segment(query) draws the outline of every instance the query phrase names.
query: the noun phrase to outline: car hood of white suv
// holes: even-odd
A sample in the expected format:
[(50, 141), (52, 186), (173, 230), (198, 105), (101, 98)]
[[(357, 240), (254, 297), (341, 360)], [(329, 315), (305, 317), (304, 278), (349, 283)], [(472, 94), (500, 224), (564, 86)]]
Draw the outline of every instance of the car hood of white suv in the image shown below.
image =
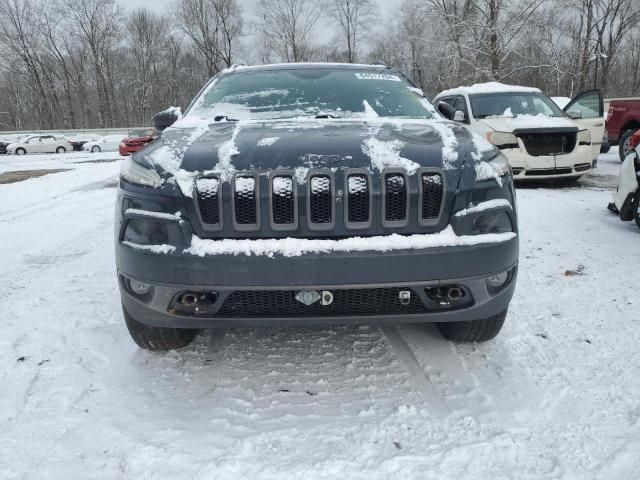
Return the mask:
[(509, 116), (495, 116), (478, 119), (478, 122), (486, 126), (495, 131), (506, 132), (513, 132), (517, 130), (531, 129), (568, 128), (578, 129), (578, 125), (571, 119), (564, 117), (551, 117), (540, 114), (538, 115), (519, 115), (515, 117)]

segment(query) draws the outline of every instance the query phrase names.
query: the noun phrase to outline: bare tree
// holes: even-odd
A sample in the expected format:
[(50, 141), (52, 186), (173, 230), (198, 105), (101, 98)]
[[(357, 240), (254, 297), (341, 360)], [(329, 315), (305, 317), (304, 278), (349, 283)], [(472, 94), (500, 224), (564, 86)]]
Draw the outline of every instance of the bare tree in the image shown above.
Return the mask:
[(176, 10), (177, 24), (184, 34), (191, 39), (196, 47), (205, 58), (208, 75), (212, 76), (224, 68), (231, 66), (236, 46), (235, 44), (242, 32), (242, 22), (241, 13), (236, 0), (181, 0)]
[(357, 55), (359, 44), (363, 35), (368, 32), (375, 18), (378, 9), (372, 0), (331, 0), (330, 16), (333, 18), (339, 33), (346, 45), (346, 59), (349, 63), (353, 63)]
[(260, 17), (261, 33), (270, 49), (277, 51), (282, 60), (289, 62), (298, 62), (309, 60), (312, 51), (311, 34), (322, 14), (321, 3), (316, 0), (260, 0)]

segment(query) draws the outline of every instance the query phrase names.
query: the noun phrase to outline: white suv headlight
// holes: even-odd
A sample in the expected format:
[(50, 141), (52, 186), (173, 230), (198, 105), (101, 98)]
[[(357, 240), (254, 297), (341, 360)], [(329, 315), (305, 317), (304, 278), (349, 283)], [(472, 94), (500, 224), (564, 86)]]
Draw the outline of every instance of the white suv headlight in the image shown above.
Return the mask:
[(487, 133), (487, 140), (491, 143), (497, 147), (501, 149), (514, 148), (519, 148), (517, 137), (513, 134), (508, 132), (497, 132), (491, 131)]
[(121, 168), (120, 177), (127, 181), (138, 185), (147, 186), (155, 188), (159, 188), (162, 184), (162, 180), (158, 173), (149, 165), (145, 166), (144, 157), (140, 158), (142, 162), (134, 160), (134, 156), (129, 156), (124, 159)]
[(579, 130), (577, 137), (579, 145), (590, 145), (592, 144), (591, 137), (591, 132), (588, 130), (581, 130), (580, 132)]

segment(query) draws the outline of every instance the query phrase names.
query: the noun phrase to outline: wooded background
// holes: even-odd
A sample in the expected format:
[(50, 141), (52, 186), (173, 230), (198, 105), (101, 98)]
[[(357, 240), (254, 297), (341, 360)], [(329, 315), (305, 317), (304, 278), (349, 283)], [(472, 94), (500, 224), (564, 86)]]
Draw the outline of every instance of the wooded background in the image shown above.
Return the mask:
[(248, 0), (174, 0), (165, 9), (126, 10), (114, 0), (0, 0), (0, 130), (65, 128), (124, 127), (149, 125), (153, 114), (173, 104), (185, 108), (210, 76), (235, 63), (326, 61), (380, 63), (400, 69), (431, 97), (445, 88), (493, 80), (539, 87), (549, 95), (573, 96), (580, 92), (597, 86), (607, 97), (640, 95), (640, 0), (405, 0), (396, 11), (383, 14), (376, 0), (252, 0), (250, 15), (246, 10)]

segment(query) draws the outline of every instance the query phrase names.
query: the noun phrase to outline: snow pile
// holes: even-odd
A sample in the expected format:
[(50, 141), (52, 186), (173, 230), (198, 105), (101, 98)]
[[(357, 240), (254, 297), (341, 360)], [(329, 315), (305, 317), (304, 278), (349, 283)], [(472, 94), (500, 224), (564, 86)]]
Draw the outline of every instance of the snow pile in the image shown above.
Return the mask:
[(236, 177), (235, 182), (235, 189), (236, 193), (243, 194), (247, 194), (255, 192), (255, 177)]
[(197, 191), (205, 198), (210, 198), (216, 195), (218, 191), (219, 185), (219, 180), (216, 178), (201, 178), (196, 181)]
[(145, 158), (149, 160), (152, 164), (159, 166), (163, 170), (171, 174), (172, 180), (176, 182), (184, 195), (191, 199), (193, 192), (193, 185), (195, 178), (195, 174), (181, 168), (182, 161), (181, 156), (177, 155), (169, 146), (164, 145), (145, 155)]
[(365, 193), (368, 191), (368, 186), (367, 177), (363, 175), (351, 175), (348, 179), (348, 190), (350, 194), (354, 194)]
[(257, 146), (260, 147), (265, 147), (270, 146), (277, 142), (278, 141), (280, 137), (268, 137), (266, 138), (262, 138), (262, 139), (258, 141)]
[(477, 204), (477, 205), (469, 207), (458, 212), (453, 215), (456, 217), (460, 217), (475, 213), (481, 212), (486, 210), (505, 207), (512, 209), (511, 203), (506, 199), (494, 199), (483, 202)]
[(293, 191), (293, 181), (290, 177), (278, 176), (273, 178), (272, 183), (273, 194), (277, 196), (288, 197)]
[(398, 140), (388, 141), (384, 141), (374, 138), (368, 138), (363, 141), (362, 149), (363, 153), (371, 159), (371, 163), (374, 168), (380, 171), (386, 168), (402, 168), (406, 171), (408, 175), (413, 175), (420, 168), (419, 164), (411, 160), (404, 158), (399, 153), (406, 144)]
[[(551, 127), (561, 127), (576, 128), (575, 122), (570, 119), (563, 117), (554, 117), (548, 116), (542, 113), (535, 115), (518, 115), (513, 118), (508, 118), (509, 125), (514, 129)], [(495, 117), (499, 119), (503, 117)]]
[(329, 192), (331, 188), (331, 184), (330, 179), (324, 176), (312, 176), (311, 179), (311, 192), (315, 194), (318, 193), (324, 193)]
[(411, 86), (407, 87), (408, 90), (422, 97), (424, 97), (424, 93), (422, 89), (414, 87), (409, 87)]
[(123, 244), (135, 249), (157, 254), (169, 254), (173, 253), (176, 249), (176, 247), (171, 245), (166, 244), (154, 245), (143, 245), (127, 241), (122, 241)]
[(125, 212), (125, 214), (129, 214), (136, 215), (173, 221), (177, 221), (181, 220), (181, 213), (177, 212), (174, 214), (144, 210), (136, 209), (132, 208), (128, 208)]
[(489, 180), (493, 178), (502, 187), (502, 179), (498, 173), (487, 161), (481, 161), (475, 165), (475, 175), (477, 181)]
[(438, 97), (443, 96), (465, 94), (479, 94), (502, 93), (541, 93), (540, 89), (536, 88), (521, 86), (505, 84), (498, 82), (488, 82), (486, 83), (480, 83), (469, 86), (463, 86), (446, 90), (440, 93)]
[(214, 240), (202, 239), (196, 235), (192, 236), (191, 245), (184, 253), (203, 257), (209, 255), (230, 255), (263, 256), (272, 257), (279, 255), (286, 257), (294, 257), (306, 254), (357, 252), (386, 252), (400, 250), (411, 250), (441, 247), (466, 246), (505, 242), (517, 237), (515, 233), (490, 234), (469, 236), (457, 236), (450, 225), (440, 233), (404, 236), (396, 234), (385, 236), (361, 237), (353, 237), (337, 240), (322, 240), (294, 238), (253, 240), (247, 239), (236, 240), (232, 239)]
[(490, 153), (498, 154), (498, 149), (486, 139), (475, 132), (470, 131), (472, 144), (475, 150), (474, 152), (471, 152), (471, 156), (476, 162), (480, 162), (484, 158), (485, 154)]
[(297, 167), (295, 170), (295, 176), (296, 180), (299, 185), (304, 185), (306, 182), (309, 170), (309, 168), (307, 167)]
[(458, 158), (458, 153), (456, 149), (458, 143), (453, 130), (455, 128), (455, 124), (447, 123), (434, 122), (430, 124), (435, 131), (440, 135), (443, 146), (442, 151), (443, 169), (448, 170), (455, 169), (455, 165), (454, 165)]
[(235, 141), (241, 129), (240, 125), (236, 125), (231, 138), (220, 145), (218, 149), (218, 162), (212, 170), (205, 172), (205, 174), (215, 174), (219, 175), (220, 180), (224, 182), (229, 181), (236, 171), (235, 167), (232, 163), (232, 157), (240, 153)]
[(364, 118), (374, 119), (379, 117), (378, 113), (375, 111), (367, 101), (368, 100), (363, 100), (364, 112)]

